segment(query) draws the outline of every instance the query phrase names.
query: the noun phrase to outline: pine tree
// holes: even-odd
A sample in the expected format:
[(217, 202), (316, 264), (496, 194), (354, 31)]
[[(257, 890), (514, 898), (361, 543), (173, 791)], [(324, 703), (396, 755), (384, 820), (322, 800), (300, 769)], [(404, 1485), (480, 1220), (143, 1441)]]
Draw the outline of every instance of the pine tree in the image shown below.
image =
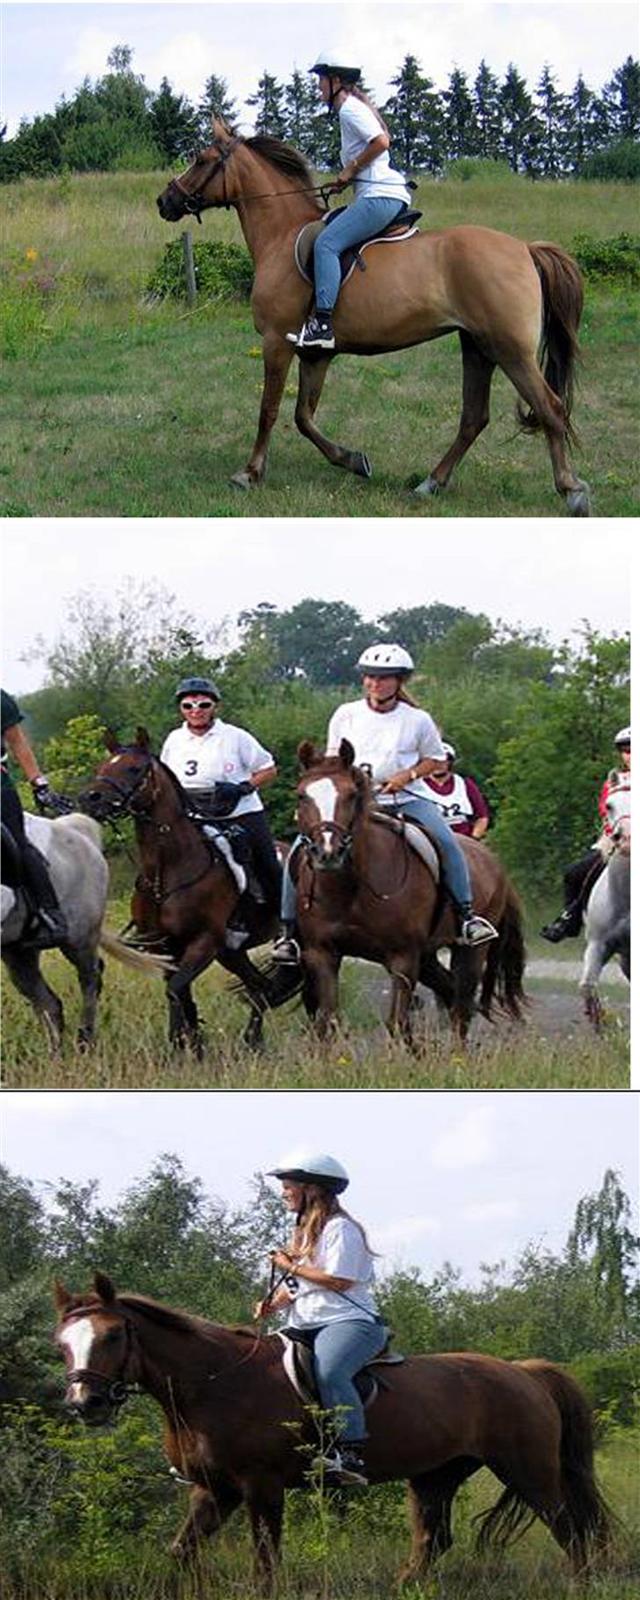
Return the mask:
[(535, 161), (540, 134), (540, 126), (535, 116), (533, 104), (526, 84), (514, 64), (510, 63), (500, 93), (500, 98), (503, 120), (502, 141), (504, 153), (513, 171), (518, 172), (530, 170)]
[(548, 64), (545, 64), (536, 92), (540, 105), (540, 118), (544, 129), (539, 149), (540, 155), (540, 172), (547, 178), (558, 178), (564, 169), (564, 151), (565, 147), (564, 124), (566, 105), (566, 97), (557, 90), (556, 81)]
[(441, 167), (444, 151), (444, 116), (439, 98), (433, 91), (433, 82), (422, 75), (417, 58), (407, 54), (398, 75), (390, 80), (397, 92), (382, 106), (382, 113), (389, 126), (393, 149), (397, 154), (397, 164), (409, 174), (422, 170), (438, 171)]
[(316, 96), (307, 79), (298, 69), (294, 69), (291, 79), (284, 89), (285, 138), (299, 151), (305, 155), (309, 155), (309, 148), (313, 143), (313, 124), (316, 107)]
[(214, 118), (223, 122), (229, 129), (233, 130), (238, 115), (236, 101), (230, 94), (226, 79), (212, 75), (206, 80), (202, 99), (197, 108), (198, 128), (199, 139), (206, 145), (211, 141), (211, 125)]
[(473, 86), (475, 119), (477, 132), (477, 153), (485, 159), (499, 159), (501, 152), (502, 114), (498, 79), (492, 73), (484, 60), (482, 60)]
[(570, 96), (565, 99), (563, 115), (564, 127), (564, 141), (567, 163), (573, 175), (579, 175), (586, 159), (593, 148), (593, 114), (594, 96), (580, 72)]
[(149, 116), (154, 141), (164, 156), (171, 162), (180, 157), (185, 157), (198, 141), (198, 119), (196, 111), (184, 95), (174, 93), (166, 76), (161, 83), (159, 92), (154, 98), (150, 109)]
[(478, 148), (478, 133), (473, 100), (469, 89), (466, 74), (455, 66), (450, 75), (448, 88), (441, 94), (445, 105), (445, 129), (447, 157), (453, 159), (475, 154)]
[(284, 90), (275, 77), (265, 71), (260, 79), (256, 93), (247, 98), (247, 105), (256, 107), (255, 133), (266, 134), (282, 139), (286, 138), (286, 115), (283, 105)]
[(614, 73), (610, 81), (605, 85), (602, 98), (608, 112), (609, 126), (614, 139), (624, 139), (637, 140), (640, 136), (640, 62), (634, 61), (630, 55), (626, 60)]

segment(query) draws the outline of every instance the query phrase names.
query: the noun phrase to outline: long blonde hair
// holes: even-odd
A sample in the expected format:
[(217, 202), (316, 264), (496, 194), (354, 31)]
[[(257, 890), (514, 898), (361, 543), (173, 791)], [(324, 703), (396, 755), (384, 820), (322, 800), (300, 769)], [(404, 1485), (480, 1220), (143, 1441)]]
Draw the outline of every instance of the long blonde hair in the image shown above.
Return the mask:
[(359, 88), (355, 85), (343, 85), (346, 91), (354, 95), (354, 97), (367, 106), (372, 112), (386, 136), (390, 139), (390, 134), (389, 129), (377, 108), (368, 96)]
[(296, 1258), (309, 1258), (313, 1256), (322, 1233), (328, 1221), (336, 1216), (347, 1217), (358, 1228), (367, 1252), (373, 1257), (376, 1253), (371, 1249), (363, 1225), (349, 1213), (340, 1203), (337, 1197), (322, 1185), (305, 1184), (303, 1203), (297, 1218), (289, 1248)]

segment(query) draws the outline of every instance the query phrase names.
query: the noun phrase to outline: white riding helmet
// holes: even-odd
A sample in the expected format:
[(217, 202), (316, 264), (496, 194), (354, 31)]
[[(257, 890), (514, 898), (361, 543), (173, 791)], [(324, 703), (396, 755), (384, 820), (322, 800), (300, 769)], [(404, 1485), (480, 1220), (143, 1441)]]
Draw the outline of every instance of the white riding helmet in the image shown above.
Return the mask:
[(628, 727), (622, 728), (616, 735), (614, 741), (615, 746), (631, 744), (631, 729), (629, 725)]
[(335, 76), (340, 77), (343, 81), (355, 83), (361, 76), (362, 68), (358, 67), (337, 64), (343, 59), (340, 52), (332, 47), (330, 50), (324, 50), (319, 53), (314, 63), (309, 70), (319, 75), (329, 77)]
[(442, 746), (447, 756), (453, 760), (456, 760), (457, 754), (455, 747), (451, 744), (445, 741), (442, 741)]
[(362, 652), (357, 663), (357, 670), (363, 676), (369, 674), (380, 676), (407, 676), (414, 671), (414, 662), (408, 651), (398, 644), (379, 643), (369, 647)]
[(329, 1154), (313, 1152), (303, 1149), (299, 1149), (286, 1156), (275, 1168), (266, 1175), (302, 1183), (309, 1182), (316, 1183), (336, 1194), (343, 1192), (350, 1182), (347, 1171), (341, 1163)]

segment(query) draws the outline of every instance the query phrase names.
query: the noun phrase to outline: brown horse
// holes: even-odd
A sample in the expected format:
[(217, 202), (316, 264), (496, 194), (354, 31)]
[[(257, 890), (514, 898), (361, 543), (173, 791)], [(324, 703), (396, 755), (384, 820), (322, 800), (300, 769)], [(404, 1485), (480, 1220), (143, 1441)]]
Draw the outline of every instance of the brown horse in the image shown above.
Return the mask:
[(166, 979), (170, 1041), (177, 1046), (189, 1045), (201, 1056), (203, 1049), (201, 1028), (190, 985), (216, 958), (239, 982), (253, 1009), (243, 1038), (254, 1049), (261, 1044), (263, 1015), (268, 1006), (282, 1003), (294, 990), (294, 980), (288, 990), (279, 980), (276, 995), (268, 975), (259, 971), (246, 954), (246, 948), (265, 943), (276, 932), (276, 918), (266, 907), (248, 899), (246, 917), (250, 937), (246, 947), (234, 951), (224, 944), (228, 922), (240, 899), (240, 891), (225, 858), (212, 852), (188, 811), (186, 797), (172, 771), (150, 752), (147, 731), (139, 728), (134, 745), (122, 747), (109, 738), (110, 757), (99, 768), (90, 785), (78, 799), (81, 807), (99, 820), (111, 820), (128, 814), (134, 821), (142, 868), (131, 903), (132, 921), (142, 942), (171, 956), (174, 964)]
[[(192, 1551), (202, 1535), (214, 1533), (244, 1503), (251, 1519), (258, 1571), (270, 1589), (274, 1584), (286, 1489), (305, 1486), (305, 1458), (300, 1439), (313, 1451), (314, 1431), (307, 1412), (284, 1374), (281, 1337), (220, 1326), (135, 1294), (117, 1294), (109, 1278), (97, 1272), (93, 1289), (77, 1296), (57, 1284), (58, 1323), (55, 1337), (67, 1364), (66, 1406), (90, 1425), (106, 1423), (136, 1387), (153, 1396), (165, 1413), (165, 1449), (174, 1468), (192, 1483), (189, 1515), (172, 1548), (181, 1557)], [(504, 1485), (503, 1494), (483, 1519), (482, 1540), (504, 1543), (536, 1515), (544, 1522), (579, 1574), (607, 1547), (609, 1517), (594, 1478), (591, 1414), (582, 1390), (564, 1370), (546, 1361), (509, 1362), (475, 1352), (408, 1357), (401, 1365), (384, 1368), (384, 1383), (368, 1412), (369, 1438), (364, 1448), (368, 1478), (373, 1485), (404, 1478), (409, 1481), (414, 1533), (411, 1557), (403, 1577), (417, 1579), (451, 1544), (451, 1507), (457, 1489), (485, 1464)]]
[[(343, 956), (356, 956), (383, 964), (392, 976), (392, 997), (388, 1026), (401, 1032), (411, 1044), (411, 1001), (417, 982), (425, 984), (449, 1010), (454, 1028), (462, 1039), (467, 1034), (477, 988), (481, 982), (480, 1010), (489, 1017), (494, 997), (516, 1020), (522, 1015), (524, 952), (520, 903), (501, 865), (483, 843), (461, 837), (471, 876), (474, 909), (494, 923), (500, 938), (472, 948), (457, 943), (453, 908), (445, 899), (428, 865), (410, 848), (401, 822), (393, 825), (375, 813), (375, 797), (367, 772), (354, 764), (354, 748), (344, 739), (337, 756), (323, 756), (307, 740), (298, 748), (303, 774), (298, 786), (298, 818), (303, 841), (292, 870), (297, 882), (297, 917), (306, 974), (305, 1002), (323, 1034), (336, 1018), (339, 970)], [(445, 946), (451, 951), (450, 971), (440, 965), (437, 952)]]
[[(456, 466), (489, 421), (490, 386), (496, 366), (504, 371), (518, 392), (520, 425), (545, 432), (556, 488), (573, 515), (589, 515), (589, 487), (576, 477), (567, 453), (579, 323), (582, 309), (582, 281), (576, 262), (556, 244), (524, 242), (486, 227), (461, 226), (418, 233), (390, 249), (379, 245), (366, 249), (366, 271), (354, 273), (341, 290), (335, 315), (336, 353), (371, 355), (414, 346), (456, 331), (460, 338), (463, 363), (463, 402), (459, 431), (454, 442), (415, 493), (430, 497), (446, 487)], [(171, 181), (156, 201), (162, 218), (170, 223), (220, 205), (235, 209), (255, 266), (252, 306), (255, 326), (263, 338), (265, 376), (257, 437), (247, 466), (231, 480), (244, 489), (262, 483), (270, 437), (276, 419), (294, 351), (285, 335), (299, 328), (309, 308), (311, 291), (295, 264), (294, 244), (302, 225), (323, 216), (306, 162), (292, 149), (271, 136), (236, 137), (222, 123), (213, 121), (214, 140), (183, 175)], [(365, 454), (331, 442), (317, 428), (314, 417), (333, 353), (313, 353), (300, 360), (296, 425), (334, 465), (369, 478), (372, 469)]]

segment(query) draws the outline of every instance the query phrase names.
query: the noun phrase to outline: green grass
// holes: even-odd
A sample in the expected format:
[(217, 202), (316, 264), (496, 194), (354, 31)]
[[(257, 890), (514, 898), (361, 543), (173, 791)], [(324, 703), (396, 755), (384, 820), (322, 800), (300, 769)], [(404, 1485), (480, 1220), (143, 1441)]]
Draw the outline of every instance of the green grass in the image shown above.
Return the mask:
[[(29, 180), (5, 188), (0, 199), (7, 216), (11, 271), (5, 282), (5, 318), (10, 335), (3, 387), (6, 415), (0, 498), (5, 514), (15, 516), (415, 516), (555, 516), (561, 511), (544, 442), (515, 434), (513, 389), (500, 374), (494, 384), (492, 424), (461, 467), (451, 491), (434, 502), (414, 501), (409, 488), (437, 461), (458, 428), (461, 368), (456, 338), (367, 362), (344, 357), (329, 376), (321, 409), (322, 425), (331, 436), (371, 454), (375, 472), (370, 484), (334, 470), (297, 433), (293, 420), (295, 377), (293, 370), (274, 437), (267, 484), (247, 497), (228, 480), (246, 462), (256, 431), (261, 382), (259, 342), (246, 307), (200, 308), (144, 304), (143, 288), (172, 231), (157, 216), (154, 201), (166, 174), (112, 174), (59, 180)], [(631, 290), (589, 281), (583, 331), (584, 361), (576, 414), (580, 438), (574, 464), (592, 484), (596, 514), (629, 517), (637, 511), (636, 320)], [(578, 231), (605, 238), (627, 226), (629, 195), (626, 185), (539, 184), (503, 177), (421, 185), (424, 226), (481, 221), (529, 238), (549, 237), (568, 247)], [(52, 282), (42, 304), (16, 302), (7, 289), (17, 272)], [(205, 217), (205, 237), (237, 242), (241, 237), (234, 214), (216, 213)]]

